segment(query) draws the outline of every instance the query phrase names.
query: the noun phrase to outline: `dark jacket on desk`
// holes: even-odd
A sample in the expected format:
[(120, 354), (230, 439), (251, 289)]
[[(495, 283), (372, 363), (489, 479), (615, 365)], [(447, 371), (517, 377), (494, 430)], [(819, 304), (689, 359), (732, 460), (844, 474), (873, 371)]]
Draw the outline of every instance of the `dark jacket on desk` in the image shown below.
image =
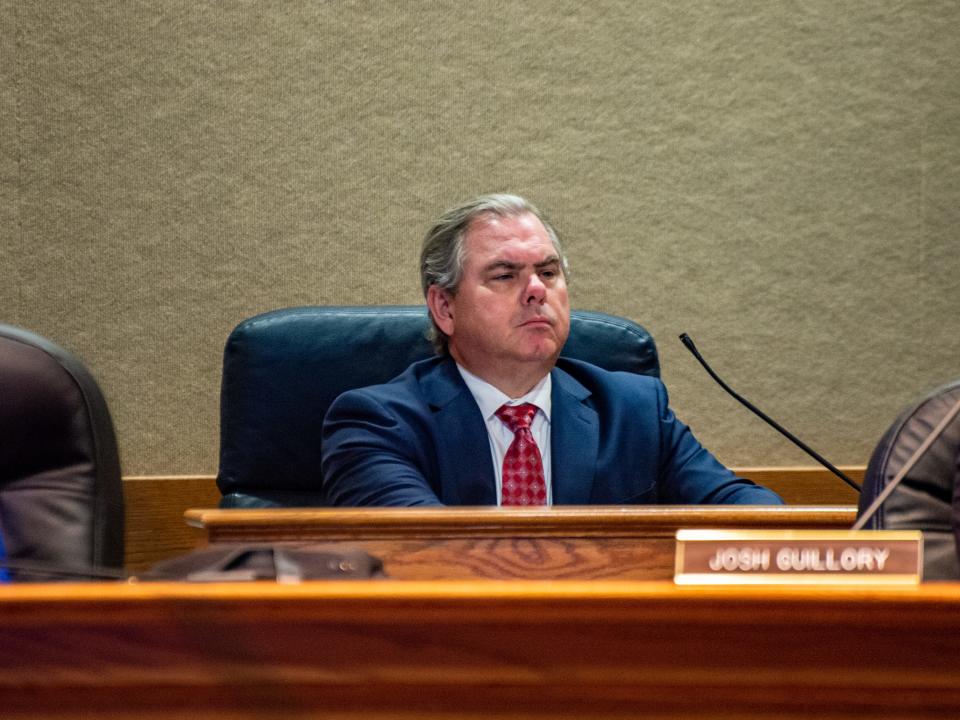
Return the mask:
[[(331, 405), (323, 425), (323, 483), (328, 503), (339, 506), (496, 505), (495, 475), (487, 432), (481, 412), (451, 359), (438, 357), (416, 363), (389, 383), (346, 392)], [(665, 386), (656, 378), (628, 373), (606, 371), (588, 363), (561, 358), (552, 372), (551, 447), (553, 503), (558, 505), (613, 504), (781, 504), (780, 498), (771, 491), (735, 476), (704, 449), (669, 408)]]

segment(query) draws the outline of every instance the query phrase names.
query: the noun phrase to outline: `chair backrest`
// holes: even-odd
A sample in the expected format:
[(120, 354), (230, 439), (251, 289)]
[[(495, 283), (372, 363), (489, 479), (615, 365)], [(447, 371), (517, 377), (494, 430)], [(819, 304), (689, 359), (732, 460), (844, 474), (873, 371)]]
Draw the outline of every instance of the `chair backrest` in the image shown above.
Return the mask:
[[(920, 529), (924, 535), (924, 579), (960, 579), (960, 563), (958, 559), (959, 538), (955, 536), (960, 530), (960, 467), (960, 418), (956, 418), (945, 430), (890, 495), (867, 525), (868, 529)], [(937, 389), (901, 412), (878, 444), (868, 464), (859, 505), (862, 514), (902, 468), (960, 397), (960, 379)]]
[[(225, 347), (221, 394), (220, 464), (217, 482), (223, 496), (222, 507), (313, 506), (324, 504), (320, 490), (322, 420), (331, 402), (346, 390), (386, 382), (401, 373), (411, 363), (434, 355), (427, 337), (429, 322), (425, 306), (292, 307), (273, 311), (243, 321), (231, 333)], [(571, 331), (562, 355), (596, 364), (603, 368), (659, 376), (659, 365), (655, 343), (647, 331), (632, 321), (598, 312), (574, 311), (571, 318)]]
[(40, 336), (10, 325), (0, 325), (0, 528), (8, 557), (13, 563), (62, 570), (64, 575), (22, 571), (10, 572), (18, 580), (46, 580), (96, 576), (99, 570), (119, 571), (123, 565), (123, 499), (117, 443), (107, 405), (94, 378), (76, 357)]

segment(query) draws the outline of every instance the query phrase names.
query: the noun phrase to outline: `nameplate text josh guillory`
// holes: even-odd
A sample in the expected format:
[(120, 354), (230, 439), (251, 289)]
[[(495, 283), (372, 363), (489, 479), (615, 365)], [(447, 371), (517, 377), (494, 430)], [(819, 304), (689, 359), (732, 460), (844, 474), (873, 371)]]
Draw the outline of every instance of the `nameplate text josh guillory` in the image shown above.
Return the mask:
[(675, 582), (690, 584), (742, 583), (875, 582), (914, 584), (920, 581), (922, 566), (922, 534), (918, 531), (758, 530), (728, 530), (682, 529), (677, 531)]

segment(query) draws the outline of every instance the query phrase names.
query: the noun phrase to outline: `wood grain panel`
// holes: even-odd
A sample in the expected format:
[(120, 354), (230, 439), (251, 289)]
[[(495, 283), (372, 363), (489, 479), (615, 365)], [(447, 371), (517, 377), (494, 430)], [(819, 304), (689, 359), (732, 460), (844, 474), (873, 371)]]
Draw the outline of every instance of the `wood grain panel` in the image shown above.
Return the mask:
[[(860, 496), (856, 491), (826, 469), (818, 467), (742, 467), (732, 469), (737, 475), (747, 478), (776, 492), (790, 505), (856, 505)], [(866, 467), (860, 466), (845, 466), (838, 468), (852, 480), (858, 484), (862, 485)]]
[(125, 510), (125, 566), (128, 572), (140, 572), (161, 560), (188, 552), (205, 543), (205, 534), (186, 524), (182, 515), (189, 507), (216, 507), (220, 499), (214, 476), (130, 476), (123, 479)]
[(950, 660), (960, 654), (960, 585), (946, 584), (906, 588), (680, 588), (667, 583), (601, 582), (358, 582), (339, 583), (214, 585), (158, 584), (3, 588), (0, 597), (0, 704), (5, 718), (257, 718), (304, 717), (379, 718), (622, 718), (639, 716), (661, 718), (956, 718), (960, 713), (960, 668)]
[(855, 518), (854, 508), (769, 506), (584, 506), (547, 508), (407, 508), (223, 510), (191, 510), (186, 513), (187, 522), (208, 530), (210, 542), (287, 542), (340, 543), (366, 551), (382, 560), (389, 577), (410, 580), (447, 579), (668, 579), (673, 575), (675, 534), (679, 528), (850, 528)]
[[(128, 476), (123, 480), (126, 509), (126, 567), (129, 572), (139, 572), (164, 559), (188, 552), (205, 541), (205, 534), (187, 525), (182, 518), (187, 508), (215, 508), (221, 499), (213, 475), (169, 476), (150, 476)], [(852, 505), (856, 503), (856, 494), (827, 471), (816, 468), (800, 467), (766, 468), (737, 468), (738, 473), (776, 490), (791, 505)], [(862, 479), (864, 469), (844, 467), (843, 471), (858, 481)]]

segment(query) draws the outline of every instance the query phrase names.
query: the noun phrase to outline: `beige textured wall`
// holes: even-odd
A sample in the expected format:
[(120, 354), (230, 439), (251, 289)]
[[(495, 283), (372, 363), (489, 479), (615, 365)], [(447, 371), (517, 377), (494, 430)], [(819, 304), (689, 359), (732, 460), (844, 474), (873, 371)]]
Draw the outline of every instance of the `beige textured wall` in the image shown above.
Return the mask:
[(722, 460), (732, 464), (808, 462), (713, 386), (675, 339), (686, 330), (735, 386), (838, 463), (862, 463), (899, 408), (917, 394), (960, 375), (957, 231), (960, 223), (960, 5), (954, 1), (658, 2), (383, 2), (24, 2), (0, 0), (0, 319), (44, 334), (82, 355), (102, 382), (115, 415), (126, 473), (203, 473), (216, 471), (220, 353), (229, 330), (245, 316), (284, 305), (417, 303), (416, 257), (420, 236), (434, 215), (451, 203), (480, 191), (509, 190), (528, 195), (552, 216), (565, 238), (573, 267), (573, 304), (634, 317), (655, 333), (675, 407)]

